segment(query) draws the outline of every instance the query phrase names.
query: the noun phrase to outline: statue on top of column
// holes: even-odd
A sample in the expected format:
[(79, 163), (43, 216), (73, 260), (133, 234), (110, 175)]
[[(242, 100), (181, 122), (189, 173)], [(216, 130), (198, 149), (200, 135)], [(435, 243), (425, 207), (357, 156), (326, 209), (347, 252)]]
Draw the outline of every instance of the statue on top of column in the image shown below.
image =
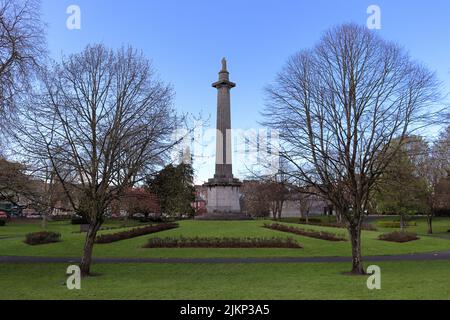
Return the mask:
[(227, 71), (227, 63), (226, 58), (223, 58), (222, 61), (222, 71)]

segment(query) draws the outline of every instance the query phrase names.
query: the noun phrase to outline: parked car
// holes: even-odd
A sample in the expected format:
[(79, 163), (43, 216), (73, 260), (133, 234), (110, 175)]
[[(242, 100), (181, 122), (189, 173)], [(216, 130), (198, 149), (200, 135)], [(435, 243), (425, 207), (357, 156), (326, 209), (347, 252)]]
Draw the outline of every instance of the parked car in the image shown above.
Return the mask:
[(0, 211), (0, 220), (7, 220), (8, 218), (8, 216), (6, 212), (2, 211)]
[(40, 219), (42, 216), (40, 214), (34, 213), (35, 214), (30, 214), (25, 217), (28, 219)]

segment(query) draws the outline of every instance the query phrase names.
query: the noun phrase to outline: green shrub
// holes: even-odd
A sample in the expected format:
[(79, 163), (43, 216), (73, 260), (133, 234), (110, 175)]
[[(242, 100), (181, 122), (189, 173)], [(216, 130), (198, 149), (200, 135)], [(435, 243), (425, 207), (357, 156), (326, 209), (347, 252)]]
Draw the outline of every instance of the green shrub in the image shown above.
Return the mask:
[(45, 231), (40, 232), (30, 233), (26, 235), (25, 243), (29, 244), (30, 245), (36, 245), (52, 243), (59, 242), (62, 234), (58, 233)]
[(6, 225), (6, 221), (4, 220), (0, 220), (0, 227), (5, 226)]
[(394, 242), (402, 243), (417, 240), (420, 238), (417, 235), (417, 234), (409, 232), (396, 231), (389, 233), (382, 234), (377, 238), (380, 240)]

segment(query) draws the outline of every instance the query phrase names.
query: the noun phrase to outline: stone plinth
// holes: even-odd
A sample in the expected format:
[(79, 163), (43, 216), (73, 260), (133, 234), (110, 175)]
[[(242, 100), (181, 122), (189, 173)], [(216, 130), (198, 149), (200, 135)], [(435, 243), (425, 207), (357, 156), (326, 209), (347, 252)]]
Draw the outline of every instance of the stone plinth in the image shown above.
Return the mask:
[(223, 214), (228, 213), (240, 213), (240, 188), (241, 184), (237, 182), (225, 184), (210, 182), (206, 184), (207, 188), (208, 196), (206, 205), (208, 214), (211, 213), (219, 213)]

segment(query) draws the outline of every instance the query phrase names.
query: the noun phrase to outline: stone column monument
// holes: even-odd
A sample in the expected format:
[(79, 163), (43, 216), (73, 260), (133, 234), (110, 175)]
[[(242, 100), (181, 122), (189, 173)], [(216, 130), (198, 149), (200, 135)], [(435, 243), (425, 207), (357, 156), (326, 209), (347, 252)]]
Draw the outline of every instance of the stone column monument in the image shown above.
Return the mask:
[(219, 73), (219, 80), (211, 85), (217, 89), (217, 120), (216, 143), (216, 160), (214, 177), (205, 184), (207, 188), (207, 214), (205, 218), (232, 219), (241, 219), (246, 216), (241, 215), (240, 204), (240, 194), (239, 190), (242, 182), (233, 177), (232, 170), (231, 135), (230, 93), (230, 90), (237, 85), (229, 80), (229, 74), (225, 57), (222, 60), (222, 68)]

